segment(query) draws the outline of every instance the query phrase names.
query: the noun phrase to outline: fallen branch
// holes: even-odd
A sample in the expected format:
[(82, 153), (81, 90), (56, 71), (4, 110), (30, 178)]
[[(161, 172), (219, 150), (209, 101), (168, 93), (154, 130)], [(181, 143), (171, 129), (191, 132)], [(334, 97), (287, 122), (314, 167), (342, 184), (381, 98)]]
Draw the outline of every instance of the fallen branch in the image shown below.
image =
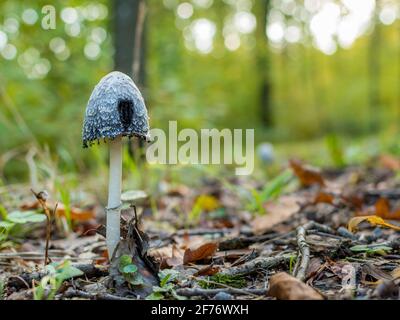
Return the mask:
[(230, 250), (246, 248), (250, 245), (255, 244), (253, 243), (263, 242), (267, 240), (271, 240), (277, 236), (278, 235), (274, 233), (272, 234), (268, 234), (259, 236), (245, 237), (237, 237), (224, 240), (219, 243), (219, 250), (225, 251), (226, 250)]
[(71, 298), (76, 297), (93, 300), (122, 300), (134, 300), (136, 299), (132, 299), (121, 297), (106, 293), (89, 293), (84, 291), (71, 288), (69, 288), (63, 295), (64, 298)]
[(266, 290), (264, 289), (248, 289), (226, 288), (212, 289), (190, 288), (182, 288), (176, 290), (176, 293), (181, 296), (191, 297), (195, 296), (210, 297), (222, 292), (223, 293), (225, 293), (233, 295), (244, 295), (261, 296), (266, 295)]
[(301, 257), (301, 261), (297, 270), (296, 277), (298, 279), (302, 281), (306, 280), (305, 279), (307, 267), (308, 267), (310, 259), (310, 250), (309, 246), (305, 240), (306, 228), (302, 226), (301, 226), (297, 228), (297, 242), (300, 252)]
[(287, 262), (290, 260), (291, 255), (280, 255), (282, 256), (270, 257), (259, 257), (253, 260), (236, 267), (233, 267), (221, 273), (221, 274), (229, 276), (243, 275), (247, 275), (256, 272), (260, 271), (264, 271), (277, 266), (282, 263)]

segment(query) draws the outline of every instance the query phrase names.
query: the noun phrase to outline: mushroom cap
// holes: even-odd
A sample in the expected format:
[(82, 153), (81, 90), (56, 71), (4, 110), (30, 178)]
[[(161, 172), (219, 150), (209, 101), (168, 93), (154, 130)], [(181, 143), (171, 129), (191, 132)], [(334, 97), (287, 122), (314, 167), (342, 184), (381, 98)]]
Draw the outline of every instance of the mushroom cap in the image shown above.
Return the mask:
[(105, 139), (113, 139), (119, 136), (126, 136), (130, 137), (135, 136), (146, 140), (150, 140), (148, 116), (144, 100), (139, 90), (131, 78), (125, 74), (117, 71), (113, 71), (102, 78), (93, 91), (87, 104), (82, 134), (83, 147), (85, 148), (92, 145), (96, 140)]

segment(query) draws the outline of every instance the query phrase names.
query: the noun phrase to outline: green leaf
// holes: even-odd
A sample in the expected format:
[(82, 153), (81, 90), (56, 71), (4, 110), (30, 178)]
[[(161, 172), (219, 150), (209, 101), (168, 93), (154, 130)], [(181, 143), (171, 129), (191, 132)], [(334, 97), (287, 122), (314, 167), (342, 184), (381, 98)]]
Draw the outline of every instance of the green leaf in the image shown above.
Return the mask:
[(126, 265), (124, 268), (123, 266), (123, 273), (133, 273), (137, 272), (138, 269), (137, 266), (133, 264), (128, 264), (130, 265)]
[(11, 229), (15, 224), (15, 223), (7, 221), (0, 221), (0, 229), (3, 228), (7, 231)]
[(61, 273), (57, 274), (57, 279), (62, 281), (79, 276), (83, 275), (83, 272), (79, 269), (72, 266), (68, 266), (70, 267), (63, 269)]
[(273, 179), (266, 185), (261, 193), (261, 198), (263, 202), (273, 199), (279, 196), (284, 190), (284, 189), (288, 184), (293, 177), (293, 175), (292, 171), (288, 170), (282, 173)]
[(46, 216), (43, 214), (38, 213), (34, 211), (15, 211), (8, 214), (7, 219), (9, 222), (13, 222), (19, 224), (42, 222), (46, 220)]
[(383, 251), (392, 251), (392, 248), (384, 245), (379, 245), (371, 247), (372, 246), (364, 245), (357, 245), (350, 248), (350, 250), (354, 252), (364, 252), (371, 253)]
[(164, 297), (162, 293), (158, 292), (153, 292), (153, 293), (146, 297), (146, 300), (162, 300)]
[(132, 264), (132, 258), (128, 255), (122, 255), (119, 259), (119, 271), (122, 273), (124, 273), (123, 269), (127, 266)]
[(133, 285), (135, 286), (139, 286), (144, 284), (144, 281), (141, 275), (139, 274), (137, 274), (130, 278), (128, 282)]
[(5, 208), (1, 205), (0, 206), (0, 215), (4, 221), (5, 219), (6, 221), (8, 214)]
[(158, 274), (160, 279), (160, 286), (163, 287), (169, 282), (171, 282), (175, 280), (179, 275), (179, 272), (175, 270), (171, 269), (163, 269), (165, 270), (161, 270)]

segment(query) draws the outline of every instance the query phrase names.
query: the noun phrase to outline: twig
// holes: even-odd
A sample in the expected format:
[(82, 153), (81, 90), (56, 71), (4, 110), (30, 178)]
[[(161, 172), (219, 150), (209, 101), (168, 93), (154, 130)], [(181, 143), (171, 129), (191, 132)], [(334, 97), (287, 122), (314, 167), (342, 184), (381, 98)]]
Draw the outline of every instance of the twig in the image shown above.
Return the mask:
[(92, 293), (86, 292), (82, 290), (72, 289), (74, 288), (69, 288), (63, 295), (63, 297), (68, 298), (79, 297), (87, 299), (96, 300), (134, 300), (136, 299), (131, 299), (118, 296), (106, 293)]
[(301, 261), (299, 266), (297, 270), (296, 278), (302, 281), (304, 281), (305, 280), (306, 272), (309, 262), (310, 258), (310, 249), (305, 239), (306, 230), (305, 227), (301, 226), (297, 228), (297, 243), (300, 251), (301, 257)]
[(270, 257), (259, 257), (242, 265), (235, 267), (229, 269), (221, 273), (230, 276), (243, 275), (247, 275), (259, 271), (264, 271), (274, 267), (282, 263), (286, 262), (290, 260), (291, 255), (280, 255), (282, 256)]
[[(220, 287), (221, 288), (220, 290), (225, 292), (228, 290), (236, 290), (236, 292), (242, 291), (241, 292), (237, 294), (243, 294), (257, 296), (259, 295), (253, 294), (252, 294), (246, 289), (235, 288), (226, 284), (210, 280), (206, 278), (204, 279), (199, 279), (198, 277), (192, 276), (191, 278), (196, 280), (197, 281), (201, 280), (202, 281), (207, 282), (207, 284), (209, 284)], [(183, 289), (194, 289), (192, 288), (180, 288)], [(264, 295), (266, 293), (265, 289), (264, 291)], [(212, 290), (210, 289), (203, 289), (206, 290)], [(193, 288), (196, 289), (200, 289), (198, 288)]]
[(265, 241), (267, 240), (276, 239), (277, 234), (273, 233), (275, 234), (267, 234), (258, 236), (244, 237), (236, 237), (224, 240), (219, 243), (219, 250), (227, 250), (240, 249), (245, 248), (252, 244)]
[(222, 292), (225, 293), (235, 295), (242, 295), (261, 296), (266, 295), (266, 290), (264, 289), (240, 289), (234, 288), (230, 287), (232, 288), (209, 289), (193, 288), (184, 288), (178, 289), (177, 288), (176, 293), (181, 296), (191, 297), (196, 296), (210, 297)]
[[(52, 215), (46, 203), (48, 196), (47, 192), (43, 191), (36, 193), (32, 188), (31, 191), (34, 195), (42, 208), (43, 209), (46, 216), (46, 235), (45, 256), (44, 263), (45, 267), (49, 262), (51, 262), (48, 255), (49, 244), (51, 235), (51, 217)], [(55, 214), (58, 204), (57, 202), (54, 209), (53, 214)]]

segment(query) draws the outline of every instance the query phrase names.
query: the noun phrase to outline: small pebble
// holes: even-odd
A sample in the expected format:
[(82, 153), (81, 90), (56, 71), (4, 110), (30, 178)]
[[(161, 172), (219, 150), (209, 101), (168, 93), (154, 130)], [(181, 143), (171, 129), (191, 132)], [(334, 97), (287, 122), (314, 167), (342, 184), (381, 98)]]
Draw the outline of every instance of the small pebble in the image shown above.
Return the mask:
[(218, 293), (214, 296), (214, 300), (233, 300), (233, 296), (230, 294), (224, 292), (220, 292)]

